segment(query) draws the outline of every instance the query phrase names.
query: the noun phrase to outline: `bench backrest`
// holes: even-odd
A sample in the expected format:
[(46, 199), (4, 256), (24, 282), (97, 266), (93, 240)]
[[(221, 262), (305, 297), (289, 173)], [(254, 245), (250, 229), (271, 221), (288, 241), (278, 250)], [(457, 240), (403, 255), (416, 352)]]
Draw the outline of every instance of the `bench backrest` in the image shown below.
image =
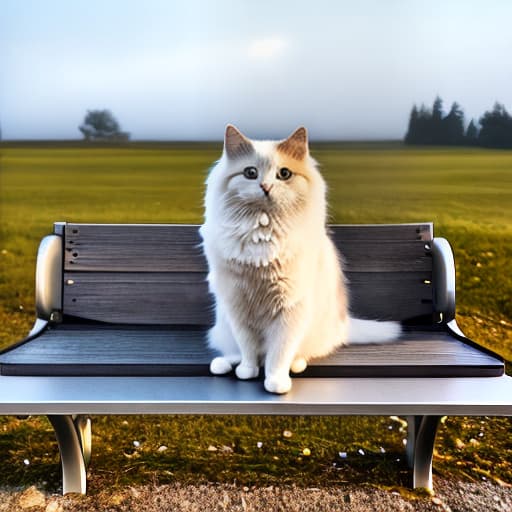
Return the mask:
[[(57, 223), (55, 232), (63, 238), (62, 309), (63, 315), (114, 323), (151, 324), (210, 325), (213, 320), (213, 301), (205, 281), (207, 267), (201, 248), (197, 225), (141, 225), (69, 224)], [(344, 269), (349, 282), (352, 312), (359, 317), (401, 320), (432, 321), (434, 310), (434, 296), (431, 243), (433, 239), (432, 223), (418, 224), (382, 225), (341, 225), (331, 226), (332, 237), (345, 259)]]

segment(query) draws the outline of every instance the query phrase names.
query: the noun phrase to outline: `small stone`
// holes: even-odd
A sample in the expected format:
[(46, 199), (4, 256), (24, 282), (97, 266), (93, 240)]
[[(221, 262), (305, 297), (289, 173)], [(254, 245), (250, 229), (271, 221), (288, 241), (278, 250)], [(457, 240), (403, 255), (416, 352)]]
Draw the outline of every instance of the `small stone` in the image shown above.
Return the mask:
[(214, 445), (209, 445), (207, 450), (210, 452), (214, 452), (218, 451), (217, 447), (213, 446)]
[(270, 220), (268, 216), (264, 211), (260, 216), (259, 220), (259, 224), (264, 227), (268, 226), (270, 222)]
[(140, 446), (140, 442), (136, 440), (134, 442), (133, 440), (133, 445), (135, 448), (139, 448)]
[(167, 446), (163, 445), (162, 445), (156, 450), (161, 453), (161, 452), (165, 452), (168, 448)]
[(338, 454), (340, 458), (344, 459), (347, 458), (347, 452), (339, 452)]
[(62, 512), (63, 510), (62, 506), (61, 505), (58, 501), (50, 501), (47, 505), (45, 511), (46, 512)]
[(23, 462), (23, 464), (27, 466), (30, 465), (30, 461), (28, 459), (24, 459)]
[(261, 449), (263, 445), (264, 444), (260, 441), (258, 442), (257, 443), (257, 448)]
[(363, 455), (364, 457), (365, 453), (363, 449), (359, 449), (358, 452), (362, 457)]
[(110, 504), (116, 506), (118, 506), (122, 504), (123, 503), (125, 499), (123, 495), (118, 493), (111, 495), (110, 500)]
[(45, 506), (46, 500), (44, 494), (38, 490), (35, 486), (31, 486), (21, 494), (18, 504), (21, 509), (28, 509), (32, 508), (37, 507), (41, 508)]

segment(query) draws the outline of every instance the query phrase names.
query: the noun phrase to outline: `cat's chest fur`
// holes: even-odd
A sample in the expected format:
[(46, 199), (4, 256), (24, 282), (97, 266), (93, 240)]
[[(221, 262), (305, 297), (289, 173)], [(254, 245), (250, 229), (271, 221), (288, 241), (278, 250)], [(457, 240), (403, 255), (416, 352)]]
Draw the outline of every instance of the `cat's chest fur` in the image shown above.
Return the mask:
[(279, 258), (283, 260), (286, 256), (283, 250), (282, 240), (283, 236), (282, 230), (276, 221), (265, 211), (261, 210), (234, 221), (230, 218), (220, 226), (219, 241), (218, 246), (222, 259), (230, 264), (234, 270), (237, 264), (242, 265), (241, 270), (251, 267), (264, 269), (273, 263)]
[(227, 297), (238, 317), (254, 328), (261, 327), (262, 323), (266, 324), (268, 320), (287, 309), (293, 301), (294, 291), (294, 278), (289, 259), (289, 248), (283, 239), (282, 231), (272, 217), (265, 212), (260, 212), (239, 223), (231, 229), (224, 227), (219, 245), (221, 260), (216, 270), (222, 286), (216, 286), (217, 292)]

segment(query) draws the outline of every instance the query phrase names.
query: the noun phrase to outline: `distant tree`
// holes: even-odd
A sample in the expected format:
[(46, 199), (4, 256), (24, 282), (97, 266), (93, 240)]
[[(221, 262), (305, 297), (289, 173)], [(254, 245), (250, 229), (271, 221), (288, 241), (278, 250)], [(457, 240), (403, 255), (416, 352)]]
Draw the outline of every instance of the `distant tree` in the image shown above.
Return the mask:
[(121, 131), (120, 125), (113, 115), (109, 110), (89, 110), (85, 116), (83, 124), (79, 126), (79, 130), (82, 132), (85, 140), (104, 141), (125, 141), (129, 140), (129, 133)]
[(459, 145), (465, 143), (464, 124), (464, 114), (458, 103), (454, 102), (448, 114), (445, 116), (443, 112), (443, 101), (438, 95), (435, 99), (431, 109), (427, 108), (423, 103), (419, 109), (414, 105), (410, 115), (408, 130), (405, 139), (405, 143), (409, 144), (432, 145)]
[(479, 144), (485, 147), (506, 148), (512, 148), (512, 118), (503, 105), (496, 102), (492, 111), (486, 111), (480, 119), (481, 130), (478, 136), (478, 140)]
[(474, 146), (478, 144), (478, 129), (473, 119), (472, 119), (469, 124), (467, 128), (465, 136), (465, 140), (467, 145)]
[(418, 110), (415, 104), (414, 104), (410, 114), (409, 121), (408, 129), (405, 138), (405, 144), (417, 144), (417, 137), (418, 123), (419, 115)]
[(418, 120), (418, 134), (417, 139), (419, 144), (433, 144), (432, 123), (432, 111), (422, 104), (419, 111)]
[(438, 134), (437, 133), (439, 144), (454, 145), (460, 145), (464, 143), (464, 114), (457, 102), (454, 102), (449, 112), (441, 121), (441, 128)]

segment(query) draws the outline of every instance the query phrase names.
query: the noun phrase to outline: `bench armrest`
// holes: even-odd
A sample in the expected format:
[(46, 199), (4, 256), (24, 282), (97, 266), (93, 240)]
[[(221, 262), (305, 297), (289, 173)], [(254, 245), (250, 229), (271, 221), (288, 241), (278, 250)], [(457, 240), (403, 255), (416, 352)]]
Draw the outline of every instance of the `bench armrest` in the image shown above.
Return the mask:
[(436, 312), (442, 314), (442, 320), (445, 324), (451, 321), (455, 318), (455, 265), (453, 253), (449, 243), (445, 238), (434, 237), (431, 248), (433, 260), (433, 280), (435, 284), (434, 301), (434, 308)]
[(36, 296), (35, 301), (37, 317), (43, 320), (47, 320), (58, 321), (61, 315), (62, 309), (62, 286), (63, 264), (63, 241), (61, 236), (55, 235), (48, 235), (41, 240), (37, 255), (35, 292), (36, 290)]

